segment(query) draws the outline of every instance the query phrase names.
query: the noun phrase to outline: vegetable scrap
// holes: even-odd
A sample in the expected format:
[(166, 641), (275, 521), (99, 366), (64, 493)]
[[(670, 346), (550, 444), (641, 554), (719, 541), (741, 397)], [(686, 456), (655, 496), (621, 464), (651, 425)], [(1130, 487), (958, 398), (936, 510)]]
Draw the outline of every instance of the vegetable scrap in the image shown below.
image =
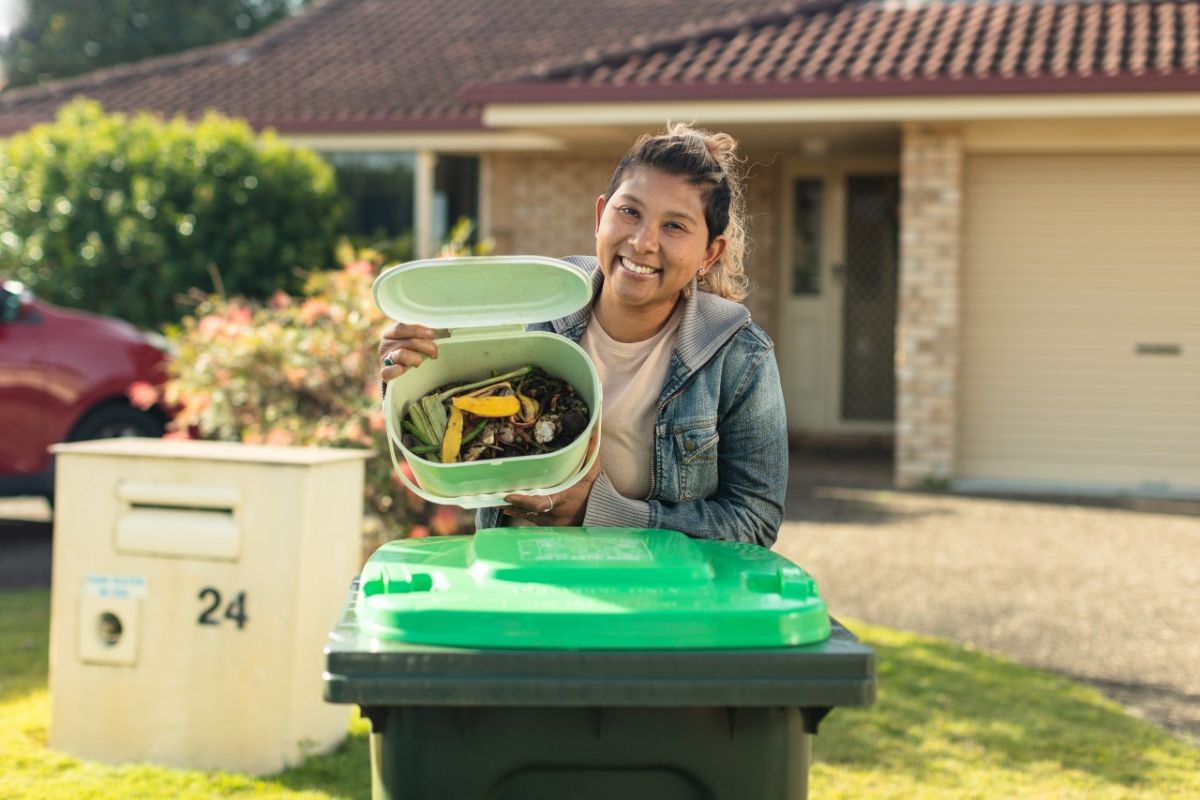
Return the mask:
[(528, 365), (493, 377), (467, 384), (447, 384), (409, 404), (402, 425), (407, 434), (403, 443), (413, 453), (429, 460), (440, 459), (441, 463), (463, 462), (549, 453), (568, 445), (586, 429), (591, 411), (573, 386), (535, 366)]

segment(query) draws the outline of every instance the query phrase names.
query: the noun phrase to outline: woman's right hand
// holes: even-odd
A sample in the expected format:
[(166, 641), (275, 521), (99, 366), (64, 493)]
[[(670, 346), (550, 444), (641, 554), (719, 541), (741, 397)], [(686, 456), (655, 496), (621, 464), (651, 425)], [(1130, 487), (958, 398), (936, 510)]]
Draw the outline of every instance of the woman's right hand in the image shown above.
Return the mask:
[(379, 345), (380, 370), (381, 380), (387, 382), (401, 375), (409, 368), (418, 366), (427, 358), (437, 358), (438, 348), (434, 341), (434, 331), (426, 326), (397, 323), (391, 328), (385, 331)]

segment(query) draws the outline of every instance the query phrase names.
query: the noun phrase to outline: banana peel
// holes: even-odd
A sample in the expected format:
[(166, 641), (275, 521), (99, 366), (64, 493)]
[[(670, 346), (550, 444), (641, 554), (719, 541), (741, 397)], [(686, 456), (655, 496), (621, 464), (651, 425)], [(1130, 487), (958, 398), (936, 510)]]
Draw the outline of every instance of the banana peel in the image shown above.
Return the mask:
[(532, 422), (537, 419), (540, 412), (540, 405), (537, 400), (520, 393), (516, 395), (521, 408), (520, 413), (522, 422)]
[(450, 413), (441, 447), (441, 463), (452, 463), (457, 460), (462, 443), (464, 418), (462, 409), (453, 406)]
[(518, 413), (521, 409), (521, 402), (513, 395), (505, 396), (479, 397), (456, 397), (451, 401), (453, 408), (480, 417), (496, 418), (501, 417), (508, 417)]

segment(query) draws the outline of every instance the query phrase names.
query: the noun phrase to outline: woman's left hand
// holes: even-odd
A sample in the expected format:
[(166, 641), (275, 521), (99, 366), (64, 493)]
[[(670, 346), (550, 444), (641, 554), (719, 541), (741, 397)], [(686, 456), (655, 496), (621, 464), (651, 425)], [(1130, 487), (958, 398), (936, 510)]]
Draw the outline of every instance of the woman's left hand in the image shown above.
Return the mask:
[(582, 525), (591, 489), (601, 470), (601, 460), (597, 457), (590, 470), (578, 482), (562, 492), (549, 495), (535, 495), (511, 494), (504, 498), (511, 505), (502, 511), (505, 515), (541, 526), (565, 526), (576, 527)]

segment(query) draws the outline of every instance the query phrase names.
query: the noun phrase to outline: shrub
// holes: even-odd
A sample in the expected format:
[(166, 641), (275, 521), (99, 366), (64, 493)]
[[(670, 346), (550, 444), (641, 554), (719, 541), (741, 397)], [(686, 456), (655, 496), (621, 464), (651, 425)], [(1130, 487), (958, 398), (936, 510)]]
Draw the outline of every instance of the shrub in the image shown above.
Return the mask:
[[(472, 527), (468, 514), (452, 506), (433, 506), (406, 490), (395, 475), (388, 451), (381, 404), (377, 348), (380, 334), (390, 323), (375, 306), (370, 290), (380, 262), (377, 253), (354, 253), (343, 251), (344, 269), (309, 273), (300, 298), (277, 292), (266, 304), (214, 295), (203, 297), (195, 311), (167, 333), (177, 347), (166, 389), (166, 402), (179, 409), (172, 427), (204, 438), (265, 444), (368, 448), (376, 452), (367, 462), (364, 503), (364, 549), (366, 554), (388, 539), (468, 532)], [(441, 254), (464, 253), (471, 226), (460, 221)], [(157, 402), (156, 392), (142, 384), (130, 394), (141, 406)]]
[(341, 209), (332, 169), (312, 152), (285, 145), (269, 132), (257, 137), (246, 124), (211, 113), (194, 125), (181, 118), (165, 121), (150, 115), (105, 114), (97, 103), (79, 99), (62, 108), (56, 121), (11, 138), (0, 150), (0, 270), (36, 289), (39, 295), (54, 302), (115, 315), (145, 326), (180, 318), (177, 297), (192, 287), (264, 300), (277, 290), (294, 292), (302, 285), (295, 268), (331, 264)]

